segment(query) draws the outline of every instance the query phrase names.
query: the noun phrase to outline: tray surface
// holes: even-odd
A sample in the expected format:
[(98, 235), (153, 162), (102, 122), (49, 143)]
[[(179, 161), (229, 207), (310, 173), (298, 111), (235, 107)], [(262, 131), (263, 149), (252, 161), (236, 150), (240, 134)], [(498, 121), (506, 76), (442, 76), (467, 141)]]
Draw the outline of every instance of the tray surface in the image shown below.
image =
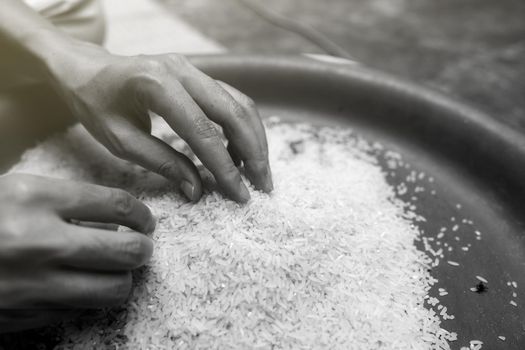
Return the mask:
[[(353, 64), (332, 64), (319, 62), (305, 58), (226, 56), (194, 57), (194, 63), (214, 78), (228, 82), (249, 95), (255, 100), (264, 118), (275, 114), (289, 121), (305, 121), (320, 125), (334, 125), (351, 128), (370, 141), (378, 141), (387, 148), (400, 153), (411, 169), (400, 168), (387, 180), (394, 185), (400, 184), (413, 169), (433, 177), (432, 190), (417, 194), (417, 212), (427, 218), (427, 222), (418, 223), (425, 236), (435, 238), (441, 227), (447, 227), (449, 232), (458, 224), (458, 230), (440, 240), (454, 249), (449, 252), (446, 248), (444, 258), (431, 274), (439, 280), (429, 295), (438, 295), (438, 288), (445, 288), (449, 295), (438, 297), (456, 319), (443, 321), (443, 328), (458, 333), (458, 340), (451, 344), (453, 349), (468, 345), (470, 340), (482, 340), (486, 349), (523, 349), (525, 345), (525, 299), (522, 291), (525, 286), (525, 237), (523, 229), (525, 216), (520, 211), (524, 197), (525, 141), (521, 135), (475, 110), (441, 95), (377, 72)], [(487, 280), (487, 289), (483, 294), (470, 291), (479, 281), (475, 276), (481, 276)], [(446, 260), (458, 262), (459, 266), (449, 265)], [(464, 224), (463, 219), (472, 220), (473, 224)], [(409, 192), (403, 199), (407, 200), (414, 194)], [(468, 252), (460, 249), (470, 244)], [(514, 280), (518, 288), (508, 284)], [(510, 304), (511, 299), (515, 301), (517, 306)]]

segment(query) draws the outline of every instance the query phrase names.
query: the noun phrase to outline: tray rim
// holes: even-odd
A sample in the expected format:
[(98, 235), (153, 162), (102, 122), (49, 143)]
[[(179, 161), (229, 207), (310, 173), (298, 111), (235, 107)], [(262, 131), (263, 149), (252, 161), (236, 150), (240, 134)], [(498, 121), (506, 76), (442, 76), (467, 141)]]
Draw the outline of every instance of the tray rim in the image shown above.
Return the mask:
[(395, 91), (397, 95), (403, 95), (410, 99), (426, 102), (458, 116), (475, 124), (483, 125), (493, 133), (515, 141), (515, 144), (525, 147), (525, 136), (519, 132), (463, 100), (421, 85), (404, 78), (380, 71), (352, 61), (329, 62), (316, 59), (312, 56), (292, 55), (267, 55), (245, 54), (207, 54), (203, 55), (188, 55), (190, 62), (205, 72), (212, 70), (234, 67), (248, 69), (271, 66), (282, 69), (300, 69), (309, 72), (321, 72), (339, 76), (356, 81), (362, 84)]
[[(237, 76), (242, 73), (261, 74), (256, 71), (263, 71), (269, 75), (279, 74), (285, 78), (301, 79), (301, 74), (309, 76), (310, 80), (318, 79), (321, 87), (322, 80), (329, 81), (331, 85), (348, 83), (354, 89), (358, 87), (367, 90), (362, 94), (370, 100), (384, 98), (380, 101), (389, 104), (395, 104), (417, 116), (421, 125), (428, 123), (444, 134), (448, 139), (475, 149), (490, 165), (480, 169), (475, 169), (479, 178), (486, 183), (492, 183), (496, 179), (505, 186), (497, 186), (497, 191), (504, 196), (525, 200), (525, 139), (525, 135), (465, 102), (456, 98), (409, 81), (351, 61), (326, 62), (309, 56), (289, 55), (215, 54), (189, 56), (191, 63), (213, 77), (218, 73), (227, 75), (233, 73)], [(469, 163), (473, 159), (467, 154), (458, 155), (452, 150), (448, 150), (444, 153), (458, 158), (454, 161)], [(439, 145), (434, 147), (439, 141), (439, 136), (433, 136), (433, 140), (427, 142), (439, 151)], [(472, 164), (463, 164), (468, 171), (473, 171)], [(427, 136), (433, 134), (427, 130)]]

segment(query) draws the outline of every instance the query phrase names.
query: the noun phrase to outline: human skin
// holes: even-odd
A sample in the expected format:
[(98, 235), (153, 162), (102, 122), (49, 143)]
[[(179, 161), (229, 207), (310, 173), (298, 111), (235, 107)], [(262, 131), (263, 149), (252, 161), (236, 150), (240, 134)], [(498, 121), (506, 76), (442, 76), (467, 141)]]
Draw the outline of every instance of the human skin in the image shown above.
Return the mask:
[[(100, 46), (75, 39), (63, 33), (18, 0), (1, 0), (0, 5), (0, 90), (21, 83), (37, 83), (42, 86), (51, 86), (79, 122), (115, 156), (131, 161), (163, 176), (172, 182), (192, 201), (198, 201), (202, 194), (202, 182), (196, 167), (189, 159), (150, 133), (149, 113), (153, 112), (164, 118), (174, 131), (186, 141), (203, 164), (214, 176), (221, 191), (228, 197), (239, 202), (249, 201), (249, 194), (241, 178), (238, 165), (244, 165), (246, 177), (258, 189), (269, 192), (273, 189), (264, 128), (252, 100), (232, 87), (212, 79), (191, 65), (185, 57), (175, 54), (127, 57), (112, 55)], [(130, 271), (146, 262), (151, 254), (152, 242), (143, 234), (153, 230), (154, 221), (147, 207), (123, 191), (90, 185), (19, 174), (0, 176), (0, 333), (36, 327), (76, 314), (80, 309), (110, 306), (121, 303), (128, 294), (131, 283)], [(72, 225), (71, 220), (119, 224), (137, 231), (124, 233)], [(214, 123), (222, 126), (229, 146), (224, 145)]]
[[(226, 196), (238, 202), (249, 201), (249, 194), (235, 163), (242, 161), (247, 177), (256, 188), (268, 192), (273, 188), (264, 128), (254, 104), (251, 99), (233, 88), (209, 77), (190, 64), (184, 56), (173, 54), (128, 57), (111, 54), (100, 46), (74, 39), (59, 31), (48, 22), (18, 0), (5, 0), (0, 3), (0, 42), (6, 49), (5, 61), (10, 73), (0, 71), (0, 76), (12, 76), (13, 69), (26, 77), (49, 82), (69, 107), (75, 116), (97, 140), (116, 156), (134, 162), (171, 180), (191, 201), (197, 201), (202, 194), (202, 184), (196, 166), (186, 157), (150, 134), (149, 112), (153, 112), (164, 118), (174, 131), (185, 140), (202, 163), (214, 175), (219, 187)], [(228, 142), (228, 150), (224, 145), (214, 123), (219, 124), (223, 129)]]
[[(81, 309), (114, 306), (124, 302), (131, 288), (131, 270), (141, 266), (149, 260), (153, 249), (153, 241), (144, 234), (153, 232), (156, 222), (148, 207), (123, 190), (94, 185), (23, 174), (0, 176), (0, 333), (41, 326), (53, 321), (73, 315)], [(89, 222), (124, 225), (136, 231), (120, 232), (72, 224), (72, 219), (76, 222)]]

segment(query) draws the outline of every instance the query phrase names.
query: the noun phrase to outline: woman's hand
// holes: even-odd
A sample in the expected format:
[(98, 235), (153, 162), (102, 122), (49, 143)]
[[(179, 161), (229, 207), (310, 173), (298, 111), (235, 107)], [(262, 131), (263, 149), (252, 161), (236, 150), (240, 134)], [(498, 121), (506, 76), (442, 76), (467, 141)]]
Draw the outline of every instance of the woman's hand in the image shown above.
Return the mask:
[[(67, 36), (18, 0), (0, 1), (0, 42), (14, 60), (13, 74), (48, 81), (56, 88), (75, 115), (91, 134), (117, 156), (136, 163), (173, 181), (190, 200), (197, 201), (202, 193), (202, 184), (197, 170), (190, 160), (150, 134), (149, 111), (154, 112), (164, 118), (175, 132), (186, 141), (203, 164), (214, 176), (219, 186), (226, 195), (239, 202), (246, 202), (250, 197), (236, 166), (243, 162), (247, 177), (256, 188), (269, 192), (273, 188), (269, 164), (265, 131), (253, 102), (246, 96), (228, 85), (215, 81), (191, 65), (183, 56), (172, 54), (128, 57), (112, 55), (99, 46), (79, 41)], [(228, 140), (228, 149), (224, 146), (214, 123), (219, 124)]]
[[(191, 65), (185, 57), (175, 54), (127, 57), (111, 55), (99, 46), (74, 41), (47, 62), (53, 80), (78, 119), (97, 140), (103, 144), (116, 156), (136, 163), (173, 181), (190, 200), (197, 201), (202, 195), (201, 179), (195, 165), (186, 157), (150, 134), (150, 111), (162, 116), (175, 132), (185, 140), (207, 169), (211, 171), (223, 192), (232, 199), (242, 203), (250, 199), (237, 166), (243, 161), (247, 176), (256, 188), (268, 192), (273, 189), (264, 127), (252, 100), (232, 87), (214, 80)], [(214, 122), (222, 127), (229, 143), (226, 149)]]
[[(36, 327), (70, 316), (81, 308), (97, 308), (117, 305), (126, 300), (131, 288), (131, 270), (145, 264), (151, 256), (153, 247), (151, 239), (142, 234), (154, 231), (155, 221), (147, 207), (129, 194), (121, 190), (87, 184), (55, 180), (43, 177), (15, 174), (0, 177), (0, 333)], [(71, 224), (70, 220), (85, 222), (121, 224), (139, 232), (118, 232), (84, 227)]]

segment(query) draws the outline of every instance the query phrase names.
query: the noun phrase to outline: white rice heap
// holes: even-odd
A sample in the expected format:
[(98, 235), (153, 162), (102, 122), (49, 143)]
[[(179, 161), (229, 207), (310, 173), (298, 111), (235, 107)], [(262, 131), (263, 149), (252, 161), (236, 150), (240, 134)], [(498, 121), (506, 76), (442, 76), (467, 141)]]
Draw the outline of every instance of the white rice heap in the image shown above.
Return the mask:
[[(215, 192), (206, 194), (198, 204), (187, 203), (162, 179), (126, 162), (117, 161), (78, 127), (29, 151), (12, 171), (33, 173), (123, 187), (145, 201), (160, 220), (153, 236), (156, 243), (153, 257), (147, 268), (140, 270), (135, 276), (135, 288), (123, 309), (99, 312), (86, 320), (65, 325), (64, 340), (59, 348), (210, 349), (447, 349), (456, 336), (440, 327), (440, 318), (435, 312), (424, 307), (424, 300), (434, 280), (427, 271), (431, 260), (413, 245), (420, 233), (412, 222), (418, 218), (406, 205), (396, 198), (372, 152), (376, 147), (354, 136), (346, 130), (269, 122), (267, 128), (275, 191), (270, 195), (251, 190), (252, 199), (246, 206), (233, 203)], [(180, 146), (166, 127), (158, 124), (156, 134)]]

